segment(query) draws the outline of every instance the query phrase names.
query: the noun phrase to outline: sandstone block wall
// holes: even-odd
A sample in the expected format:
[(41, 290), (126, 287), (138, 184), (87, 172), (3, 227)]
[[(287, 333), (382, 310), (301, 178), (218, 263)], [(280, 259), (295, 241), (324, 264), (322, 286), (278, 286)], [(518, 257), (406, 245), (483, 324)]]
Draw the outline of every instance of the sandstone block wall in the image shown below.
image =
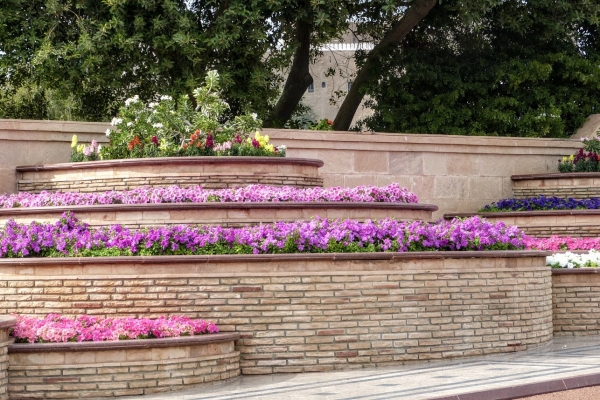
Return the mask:
[(552, 271), (552, 286), (553, 315), (554, 335), (566, 336), (598, 335), (600, 331), (600, 315), (598, 311), (600, 303), (600, 270), (594, 268), (571, 269), (556, 269)]
[(549, 174), (525, 176), (512, 176), (514, 197), (519, 198), (523, 198), (541, 196), (582, 199), (594, 197), (600, 197), (600, 173), (566, 173), (562, 174)]
[(132, 259), (1, 260), (0, 309), (7, 313), (40, 314), (55, 312), (64, 314), (129, 315), (155, 317), (165, 314), (182, 314), (215, 321), (223, 331), (240, 332), (241, 338), (236, 344), (241, 354), (240, 365), (244, 374), (325, 371), (339, 368), (377, 366), (415, 360), (437, 359), (523, 350), (549, 341), (552, 336), (551, 277), (541, 253), (506, 252), (506, 254), (474, 252), (451, 254), (442, 252), (413, 254), (308, 254), (304, 255), (189, 257), (163, 257)]

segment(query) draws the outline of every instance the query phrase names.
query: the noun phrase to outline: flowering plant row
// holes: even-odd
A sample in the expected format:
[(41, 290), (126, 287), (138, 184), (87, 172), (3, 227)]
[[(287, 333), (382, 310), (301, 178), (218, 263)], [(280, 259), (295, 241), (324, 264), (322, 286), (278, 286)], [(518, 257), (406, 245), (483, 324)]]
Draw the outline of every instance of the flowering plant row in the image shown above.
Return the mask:
[(576, 154), (570, 156), (566, 156), (558, 160), (558, 170), (565, 173), (572, 172), (591, 172), (600, 171), (600, 137), (596, 136), (592, 136), (588, 138), (582, 138), (583, 145), (583, 149), (578, 150)]
[(111, 341), (133, 339), (148, 339), (199, 335), (219, 332), (218, 328), (214, 323), (201, 320), (193, 320), (187, 317), (181, 316), (161, 317), (157, 319), (124, 317), (120, 318), (105, 318), (84, 315), (75, 318), (71, 318), (55, 314), (50, 314), (43, 318), (39, 318), (27, 316), (16, 316), (17, 322), (11, 333), (17, 343), (58, 342)]
[(522, 211), (547, 210), (561, 210), (584, 209), (600, 209), (600, 198), (592, 198), (580, 200), (572, 198), (564, 198), (539, 196), (530, 198), (520, 199), (513, 198), (500, 200), (484, 207), (479, 212)]
[(78, 144), (77, 137), (73, 136), (71, 162), (131, 158), (182, 156), (212, 156), (216, 155), (239, 156), (285, 156), (285, 146), (275, 146), (269, 143), (269, 137), (258, 132), (263, 124), (256, 114), (244, 114), (227, 120), (226, 115), (229, 105), (220, 97), (219, 84), (219, 74), (215, 71), (210, 71), (206, 77), (204, 85), (193, 92), (195, 108), (186, 94), (176, 99), (166, 95), (159, 96), (155, 101), (145, 104), (136, 96), (126, 100), (117, 117), (113, 118), (111, 125), (115, 128), (105, 131), (110, 143), (102, 148), (93, 143), (89, 146)]
[(248, 227), (232, 228), (184, 225), (150, 228), (135, 230), (116, 225), (92, 229), (86, 224), (79, 222), (72, 213), (65, 213), (57, 223), (42, 223), (20, 224), (10, 219), (0, 231), (0, 257), (34, 257), (157, 255), (266, 254), (280, 253), (371, 252), (490, 250), (523, 249), (525, 235), (515, 227), (507, 227), (502, 222), (490, 223), (478, 217), (433, 223), (417, 222), (403, 222), (387, 219), (380, 221), (331, 220), (316, 218), (312, 220), (289, 223), (282, 222)]
[(63, 206), (72, 206), (110, 204), (180, 203), (187, 202), (199, 203), (210, 202), (378, 202), (401, 203), (417, 203), (418, 199), (416, 195), (395, 183), (384, 187), (362, 186), (354, 188), (335, 187), (331, 188), (310, 188), (280, 187), (261, 185), (252, 185), (238, 188), (228, 189), (205, 190), (199, 186), (184, 188), (174, 186), (161, 188), (147, 187), (142, 187), (126, 191), (109, 191), (97, 193), (62, 192), (42, 192), (38, 194), (23, 192), (16, 194), (8, 194), (0, 196), (0, 208)]
[(600, 250), (600, 238), (587, 238), (563, 236), (552, 236), (549, 238), (536, 238), (527, 236), (525, 239), (525, 244), (527, 249), (538, 250), (551, 250), (555, 251), (572, 250), (591, 250), (593, 249)]
[(600, 252), (592, 249), (589, 253), (579, 254), (575, 254), (570, 252), (562, 253), (557, 253), (547, 257), (547, 265), (553, 268), (574, 268), (591, 267), (596, 268), (600, 266)]

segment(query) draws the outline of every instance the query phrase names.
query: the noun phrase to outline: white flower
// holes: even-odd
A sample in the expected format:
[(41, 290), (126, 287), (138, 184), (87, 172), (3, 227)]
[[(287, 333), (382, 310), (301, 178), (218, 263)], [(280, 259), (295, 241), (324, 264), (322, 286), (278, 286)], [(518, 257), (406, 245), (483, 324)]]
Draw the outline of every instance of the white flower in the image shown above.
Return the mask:
[(111, 129), (107, 129), (106, 132), (105, 131), (107, 137), (109, 137), (111, 133)]
[(282, 150), (286, 150), (287, 148), (287, 146), (283, 145), (277, 146), (278, 148), (278, 149)]
[(172, 100), (172, 97), (167, 95), (162, 95), (160, 98), (161, 101), (168, 100)]
[(117, 117), (113, 118), (111, 122), (111, 126), (115, 126), (118, 125), (124, 121), (120, 118), (115, 118)]
[(160, 123), (156, 123), (152, 125), (154, 128), (163, 128), (163, 124)]
[(129, 127), (133, 125), (133, 122), (130, 121), (129, 122), (128, 121), (126, 125), (128, 126), (126, 127)]
[(154, 108), (158, 106), (158, 103), (156, 102), (152, 102), (148, 104), (149, 109), (150, 108)]
[(256, 121), (257, 119), (257, 114), (256, 113), (252, 113), (251, 115), (254, 120)]
[(137, 103), (139, 101), (139, 97), (140, 96), (136, 95), (134, 97), (126, 99), (125, 102), (126, 107), (134, 103)]

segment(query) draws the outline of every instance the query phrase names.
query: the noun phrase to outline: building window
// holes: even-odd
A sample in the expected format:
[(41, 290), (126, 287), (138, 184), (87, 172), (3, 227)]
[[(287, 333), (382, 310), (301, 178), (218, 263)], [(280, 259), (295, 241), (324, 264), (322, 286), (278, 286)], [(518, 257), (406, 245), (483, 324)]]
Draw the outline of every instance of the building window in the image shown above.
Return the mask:
[(352, 86), (352, 81), (348, 81), (348, 90), (349, 92)]
[(322, 82), (321, 85), (322, 88), (326, 88), (326, 82)]
[(311, 83), (310, 84), (308, 87), (308, 93), (313, 93), (314, 91), (314, 85), (315, 84)]

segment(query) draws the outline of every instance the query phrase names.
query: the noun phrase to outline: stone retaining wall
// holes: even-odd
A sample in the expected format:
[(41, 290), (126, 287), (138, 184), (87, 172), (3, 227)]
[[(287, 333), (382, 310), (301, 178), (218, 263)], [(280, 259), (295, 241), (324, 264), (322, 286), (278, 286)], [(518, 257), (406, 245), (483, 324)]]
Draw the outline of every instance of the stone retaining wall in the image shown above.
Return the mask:
[(579, 269), (552, 269), (552, 289), (554, 334), (564, 336), (598, 335), (600, 331), (600, 315), (599, 311), (600, 299), (600, 269), (594, 268), (583, 268)]
[(234, 350), (234, 340), (239, 339), (239, 334), (230, 333), (165, 339), (134, 340), (113, 342), (91, 342), (73, 343), (13, 344), (9, 346), (8, 390), (11, 399), (73, 399), (140, 395), (179, 390), (203, 384), (231, 379), (239, 375), (239, 353)]
[(240, 332), (241, 338), (236, 344), (241, 354), (240, 365), (244, 374), (323, 371), (341, 368), (379, 366), (414, 360), (428, 360), (524, 350), (548, 342), (552, 338), (551, 277), (543, 252), (457, 252), (263, 255), (243, 256), (183, 256), (64, 259), (0, 259), (0, 309), (6, 313), (39, 314), (47, 313), (136, 316), (154, 317), (165, 314), (180, 314), (212, 320), (224, 331)]
[(528, 235), (539, 237), (562, 236), (585, 237), (595, 237), (600, 236), (600, 210), (541, 210), (536, 211), (496, 212), (488, 212), (473, 214), (468, 213), (454, 214), (446, 214), (443, 218), (450, 219), (457, 217), (462, 218), (478, 215), (494, 223), (502, 221), (507, 225), (517, 226)]
[(534, 197), (542, 195), (548, 197), (554, 196), (564, 198), (569, 198), (582, 199), (594, 197), (600, 197), (600, 172), (591, 172), (589, 173), (561, 173), (545, 174), (515, 175), (511, 177), (513, 184), (513, 193), (515, 198), (523, 198)]
[(287, 221), (308, 220), (316, 216), (323, 218), (351, 218), (359, 220), (393, 218), (397, 220), (410, 221), (421, 220), (432, 221), (432, 212), (437, 210), (437, 206), (424, 204), (371, 203), (329, 202), (317, 203), (313, 202), (273, 202), (268, 203), (177, 203), (128, 205), (123, 204), (84, 206), (47, 207), (0, 209), (0, 224), (4, 224), (9, 218), (21, 223), (29, 223), (34, 220), (40, 222), (56, 222), (64, 212), (73, 211), (78, 219), (93, 226), (103, 226), (117, 223), (126, 227), (133, 228), (179, 224), (208, 224), (224, 226), (238, 226)]
[(207, 189), (215, 189), (244, 186), (252, 184), (261, 184), (277, 186), (312, 187), (323, 187), (323, 180), (318, 175), (318, 168), (324, 164), (319, 160), (279, 157), (165, 157), (163, 158), (132, 159), (43, 165), (39, 166), (16, 166), (18, 181), (18, 191), (36, 193), (43, 191), (54, 191), (101, 192), (109, 190), (128, 190), (144, 186), (151, 186), (155, 187), (177, 185), (184, 187), (199, 185)]
[(9, 397), (8, 389), (9, 373), (9, 364), (8, 347), (12, 340), (9, 336), (10, 329), (16, 324), (16, 318), (11, 316), (4, 315), (0, 317), (0, 400), (7, 400)]
[[(338, 132), (283, 130), (265, 129), (275, 145), (287, 144), (289, 157), (317, 158), (325, 162), (319, 173), (325, 187), (339, 186), (352, 187), (365, 184), (383, 186), (395, 181), (418, 195), (421, 202), (439, 205), (440, 210), (434, 213), (435, 220), (448, 212), (472, 212), (493, 201), (513, 196), (511, 175), (517, 174), (557, 172), (557, 160), (578, 150), (583, 144), (578, 140), (488, 137), (472, 137), (445, 135)], [(15, 169), (16, 165), (60, 163), (69, 160), (71, 136), (76, 132), (82, 144), (95, 139), (102, 143), (106, 142), (105, 132), (110, 124), (46, 121), (0, 120), (0, 144), (3, 150), (0, 160), (0, 192), (15, 192), (17, 188)]]

